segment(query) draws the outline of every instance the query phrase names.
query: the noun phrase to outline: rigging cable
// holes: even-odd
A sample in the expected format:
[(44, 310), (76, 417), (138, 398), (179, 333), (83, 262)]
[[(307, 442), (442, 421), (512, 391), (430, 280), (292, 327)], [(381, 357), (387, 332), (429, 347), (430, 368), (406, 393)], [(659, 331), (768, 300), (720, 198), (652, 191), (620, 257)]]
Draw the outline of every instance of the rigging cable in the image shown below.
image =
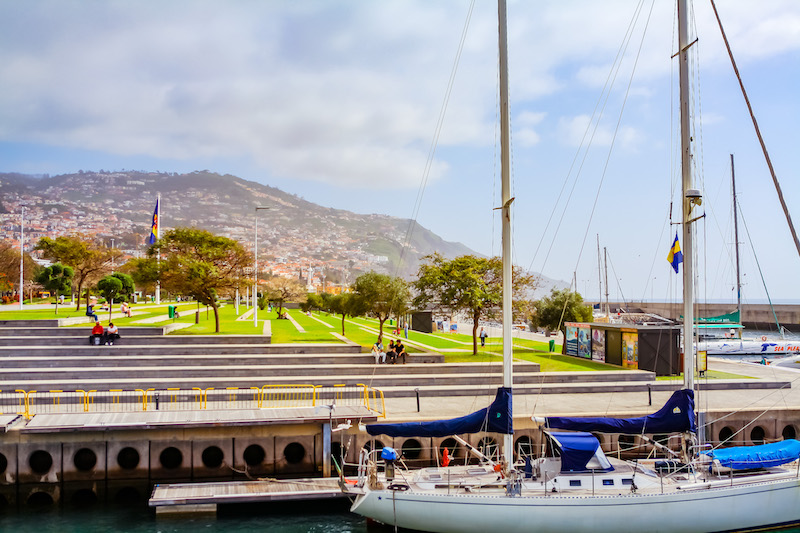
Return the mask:
[(791, 233), (799, 255), (800, 255), (800, 241), (797, 235), (790, 215), (778, 180), (769, 155), (748, 96), (741, 77), (719, 15), (714, 0), (710, 0), (721, 32), (722, 37), (729, 55), (736, 77), (738, 81), (757, 135), (776, 190), (779, 199), (782, 207)]
[(409, 224), (395, 271), (395, 277), (399, 272), (409, 245), (422, 203), (424, 192), (429, 178), (448, 105), (454, 84), (464, 46), (469, 25), (476, 0), (472, 0), (470, 4), (453, 64), (434, 133), (429, 150), (428, 155)]
[[(612, 139), (607, 155), (594, 201), (585, 232), (575, 265), (575, 272), (577, 270), (586, 242), (597, 205), (604, 180), (606, 176), (611, 157), (621, 125), (622, 119), (632, 83), (643, 45), (645, 39), (642, 39), (638, 50), (624, 98)], [(653, 1), (649, 12), (645, 26), (645, 34), (656, 2)]]
[[(622, 59), (632, 37), (633, 30), (641, 12), (644, 0), (641, 0), (635, 9), (610, 70), (586, 127), (581, 140), (574, 156), (560, 192), (554, 203), (549, 217), (528, 269), (531, 270), (544, 240), (547, 231), (554, 218), (555, 212), (560, 202), (579, 157), (583, 150), (583, 156), (575, 176), (575, 180), (568, 196), (558, 224), (554, 231), (554, 236), (540, 270), (543, 271), (548, 259), (571, 198), (587, 157), (589, 150), (602, 118), (617, 76), (621, 67)], [(584, 150), (584, 144), (590, 131), (589, 142)]]

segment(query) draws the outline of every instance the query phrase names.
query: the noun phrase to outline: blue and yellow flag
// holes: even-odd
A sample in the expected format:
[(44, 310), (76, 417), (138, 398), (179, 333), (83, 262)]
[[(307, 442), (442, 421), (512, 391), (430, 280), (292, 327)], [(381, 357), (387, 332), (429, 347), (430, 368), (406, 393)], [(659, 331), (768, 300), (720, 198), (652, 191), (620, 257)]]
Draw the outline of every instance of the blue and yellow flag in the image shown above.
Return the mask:
[(158, 218), (159, 206), (159, 202), (157, 198), (156, 206), (152, 217), (151, 234), (149, 235), (148, 244), (153, 244), (157, 241), (158, 237), (158, 232), (159, 222)]
[(679, 266), (683, 261), (683, 255), (680, 247), (677, 232), (674, 240), (667, 258), (669, 263), (670, 263), (677, 274), (679, 271)]

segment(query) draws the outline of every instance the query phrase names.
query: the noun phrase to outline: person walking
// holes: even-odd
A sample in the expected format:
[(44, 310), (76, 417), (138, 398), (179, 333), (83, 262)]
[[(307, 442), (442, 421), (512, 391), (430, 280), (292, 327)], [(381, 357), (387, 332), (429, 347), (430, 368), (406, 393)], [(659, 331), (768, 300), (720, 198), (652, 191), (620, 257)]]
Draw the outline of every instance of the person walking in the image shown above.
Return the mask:
[(485, 347), (486, 337), (487, 339), (488, 334), (483, 327), (481, 327), (479, 335), (481, 342), (481, 347)]

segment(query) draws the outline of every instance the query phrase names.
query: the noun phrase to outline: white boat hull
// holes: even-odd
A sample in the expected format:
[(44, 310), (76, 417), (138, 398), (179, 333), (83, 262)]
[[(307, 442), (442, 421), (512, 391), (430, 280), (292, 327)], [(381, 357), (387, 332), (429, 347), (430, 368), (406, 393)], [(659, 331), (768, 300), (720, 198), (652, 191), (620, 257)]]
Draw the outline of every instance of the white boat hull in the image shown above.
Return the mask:
[(783, 357), (787, 356), (800, 355), (800, 342), (795, 341), (777, 340), (766, 340), (762, 341), (750, 340), (710, 340), (701, 342), (698, 349), (706, 351), (708, 356), (727, 355), (753, 355), (775, 357)]
[(389, 525), (431, 532), (476, 533), (495, 532), (499, 533), (600, 532), (709, 532), (738, 531), (800, 523), (800, 478), (792, 477), (773, 481), (732, 486), (678, 490), (665, 494), (636, 494), (605, 496), (552, 495), (509, 497), (504, 495), (440, 494), (425, 492), (377, 490), (367, 492), (356, 499), (351, 510), (356, 513)]

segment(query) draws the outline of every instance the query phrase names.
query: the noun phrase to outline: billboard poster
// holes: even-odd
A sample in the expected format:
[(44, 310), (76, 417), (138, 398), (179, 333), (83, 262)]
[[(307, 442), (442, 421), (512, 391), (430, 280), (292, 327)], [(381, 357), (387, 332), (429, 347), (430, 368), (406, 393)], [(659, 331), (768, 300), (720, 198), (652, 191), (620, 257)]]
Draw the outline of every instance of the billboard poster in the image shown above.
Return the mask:
[(638, 369), (638, 334), (635, 332), (623, 332), (622, 335), (623, 359), (622, 363), (624, 368)]
[(600, 362), (605, 362), (605, 351), (606, 347), (605, 338), (605, 330), (597, 329), (592, 329), (591, 352), (592, 360)]
[(578, 356), (587, 359), (591, 358), (591, 331), (589, 327), (584, 326), (580, 326), (578, 329)]
[(578, 355), (578, 329), (576, 324), (566, 324), (566, 354), (576, 356)]

